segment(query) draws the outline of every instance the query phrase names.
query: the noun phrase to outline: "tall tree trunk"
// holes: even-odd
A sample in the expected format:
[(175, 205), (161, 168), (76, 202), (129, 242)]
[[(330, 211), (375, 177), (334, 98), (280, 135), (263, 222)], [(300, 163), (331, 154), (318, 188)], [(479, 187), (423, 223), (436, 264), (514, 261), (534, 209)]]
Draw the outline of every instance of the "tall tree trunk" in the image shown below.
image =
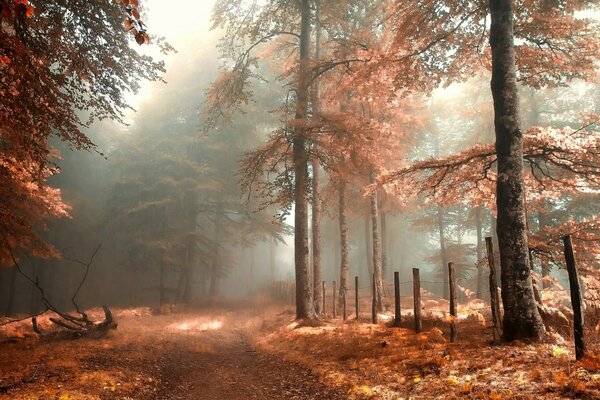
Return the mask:
[(296, 318), (301, 319), (316, 319), (313, 303), (313, 297), (308, 258), (308, 170), (307, 166), (308, 160), (306, 132), (306, 124), (308, 108), (308, 96), (309, 88), (308, 73), (310, 53), (310, 0), (302, 0), (300, 4), (301, 18), (300, 49), (299, 69), (297, 79), (297, 93), (295, 119), (300, 122), (294, 127), (293, 150), (293, 157), (295, 184), (294, 190), (295, 208), (294, 240), (295, 246), (296, 302)]
[[(384, 296), (382, 271), (381, 252), (381, 242), (379, 224), (379, 216), (378, 207), (377, 190), (375, 189), (370, 196), (371, 204), (372, 235), (373, 239), (373, 244), (372, 248), (373, 254), (373, 267), (376, 291), (376, 297), (375, 306), (377, 311), (383, 311), (383, 300)], [(375, 183), (375, 174), (371, 173), (371, 183)]]
[[(312, 182), (313, 201), (312, 208), (312, 253), (313, 275), (314, 308), (317, 315), (322, 313), (322, 298), (323, 300), (322, 283), (321, 240), (321, 229), (320, 225), (321, 215), (320, 190), (319, 182), (320, 170), (320, 165), (317, 148), (315, 151), (316, 155), (312, 158), (312, 169), (313, 173)], [(320, 60), (321, 31), (320, 20), (320, 6), (319, 1), (315, 1), (316, 10), (315, 27), (316, 33), (315, 60)], [(320, 117), (320, 89), (317, 81), (314, 85), (312, 107), (312, 118), (316, 123)]]
[(315, 312), (319, 315), (322, 311), (322, 300), (323, 296), (321, 283), (323, 279), (322, 273), (321, 250), (321, 228), (320, 224), (321, 216), (321, 207), (319, 198), (320, 194), (319, 181), (320, 167), (318, 158), (313, 158), (312, 162), (313, 176), (312, 188), (313, 192), (312, 219), (312, 243), (313, 277), (313, 285)]
[(477, 206), (474, 211), (475, 212), (476, 234), (477, 238), (476, 247), (477, 269), (477, 298), (482, 299), (485, 283), (483, 271), (483, 262), (482, 264), (483, 256), (483, 227), (482, 218), (483, 206)]
[(339, 190), (339, 206), (338, 210), (339, 214), (339, 221), (341, 258), (340, 271), (340, 280), (338, 302), (340, 309), (344, 298), (349, 288), (349, 251), (348, 228), (346, 218), (346, 182), (341, 182)]
[(373, 266), (373, 256), (371, 242), (372, 244), (372, 230), (370, 226), (370, 222), (369, 217), (365, 217), (364, 224), (365, 249), (366, 258), (368, 274), (369, 278), (370, 286), (372, 286), (372, 279), (374, 271)]
[(491, 25), (490, 40), (492, 55), (492, 74), (491, 89), (494, 102), (497, 161), (498, 166), (497, 195), (496, 201), (498, 216), (497, 228), (501, 266), (502, 295), (504, 311), (504, 340), (525, 339), (539, 340), (544, 336), (545, 330), (535, 301), (529, 260), (524, 202), (523, 159), (523, 136), (521, 132), (517, 91), (514, 44), (512, 0), (490, 0)]
[(448, 265), (448, 260), (446, 248), (445, 233), (444, 213), (442, 208), (438, 206), (437, 215), (437, 222), (439, 234), (440, 248), (440, 252), (442, 264), (441, 266), (443, 279), (443, 295), (444, 299), (449, 299), (449, 289), (448, 280), (449, 280), (447, 263)]
[(388, 277), (389, 273), (388, 244), (388, 235), (387, 228), (386, 213), (381, 213), (381, 253), (382, 271), (382, 275), (384, 280)]

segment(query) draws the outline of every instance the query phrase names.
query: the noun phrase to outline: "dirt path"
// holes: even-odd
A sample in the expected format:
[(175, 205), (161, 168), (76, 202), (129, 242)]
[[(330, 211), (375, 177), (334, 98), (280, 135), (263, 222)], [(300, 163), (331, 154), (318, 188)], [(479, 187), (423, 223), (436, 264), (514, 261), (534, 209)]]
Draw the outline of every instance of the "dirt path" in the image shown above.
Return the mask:
[[(189, 334), (176, 336), (166, 340), (166, 347), (170, 349), (164, 356), (163, 382), (179, 382), (179, 389), (167, 388), (163, 392), (165, 398), (176, 399), (204, 399), (208, 400), (249, 399), (346, 399), (343, 395), (328, 388), (313, 374), (298, 365), (290, 364), (278, 358), (258, 351), (249, 344), (246, 328), (242, 326), (248, 321), (242, 318), (241, 322), (235, 323), (230, 319), (225, 319), (222, 328), (197, 332), (192, 329)], [(203, 349), (197, 350), (197, 344), (200, 339)]]
[(251, 347), (248, 335), (262, 323), (261, 319), (247, 312), (204, 313), (182, 315), (130, 317), (121, 318), (119, 329), (110, 337), (97, 340), (88, 339), (72, 341), (29, 341), (0, 344), (0, 354), (4, 355), (0, 367), (0, 399), (165, 399), (181, 400), (294, 399), (346, 399), (345, 395), (325, 386), (315, 375), (300, 366), (287, 363), (277, 357), (262, 353)]

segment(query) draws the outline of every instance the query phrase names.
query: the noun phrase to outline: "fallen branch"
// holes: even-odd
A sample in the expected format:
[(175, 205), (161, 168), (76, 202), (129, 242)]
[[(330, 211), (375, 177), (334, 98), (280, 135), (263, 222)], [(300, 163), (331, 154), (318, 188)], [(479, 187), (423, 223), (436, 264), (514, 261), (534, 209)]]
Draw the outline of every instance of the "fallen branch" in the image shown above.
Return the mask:
[(76, 260), (70, 260), (85, 266), (85, 272), (78, 286), (71, 299), (73, 305), (79, 316), (69, 314), (61, 311), (54, 306), (48, 299), (43, 288), (39, 283), (37, 277), (33, 278), (25, 273), (18, 262), (6, 237), (2, 231), (0, 232), (15, 267), (20, 274), (33, 285), (39, 292), (41, 296), (41, 300), (45, 306), (45, 310), (41, 313), (21, 319), (8, 321), (0, 325), (2, 326), (21, 321), (31, 318), (34, 332), (39, 335), (44, 335), (37, 323), (37, 317), (49, 311), (55, 313), (59, 318), (52, 317), (49, 320), (56, 325), (78, 336), (103, 334), (110, 329), (116, 329), (117, 325), (108, 307), (103, 306), (105, 317), (104, 321), (98, 322), (91, 321), (86, 313), (81, 311), (76, 301), (76, 298), (87, 278), (90, 269), (96, 255), (101, 248), (101, 244), (98, 245), (87, 263)]

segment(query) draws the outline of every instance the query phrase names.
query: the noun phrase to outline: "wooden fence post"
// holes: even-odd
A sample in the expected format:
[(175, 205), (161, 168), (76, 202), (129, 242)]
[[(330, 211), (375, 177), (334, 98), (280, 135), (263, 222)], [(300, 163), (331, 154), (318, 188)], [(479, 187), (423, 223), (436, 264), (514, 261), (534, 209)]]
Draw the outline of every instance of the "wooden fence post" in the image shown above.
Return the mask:
[(373, 274), (372, 285), (372, 322), (373, 324), (377, 324), (378, 322), (376, 306), (376, 287), (375, 274)]
[(326, 312), (326, 283), (324, 280), (322, 283), (322, 313), (325, 314)]
[(358, 276), (355, 276), (355, 308), (356, 318), (358, 321), (359, 317), (359, 280)]
[(422, 329), (421, 312), (421, 304), (420, 281), (420, 276), (418, 268), (413, 268), (413, 287), (414, 307), (415, 329), (415, 333), (420, 333)]
[(395, 305), (395, 315), (394, 326), (396, 327), (400, 327), (401, 319), (401, 306), (400, 289), (399, 272), (395, 270), (394, 275), (394, 283)]
[(343, 294), (343, 316), (343, 320), (346, 321), (348, 317), (347, 308), (347, 301), (346, 299), (347, 295), (347, 291), (344, 287)]
[(494, 343), (500, 343), (502, 334), (502, 327), (499, 303), (500, 302), (498, 293), (495, 262), (492, 237), (485, 237), (487, 254), (490, 271), (489, 279), (490, 297), (490, 302), (492, 314), (493, 330), (493, 339)]
[(333, 308), (332, 306), (333, 314), (333, 318), (335, 318), (337, 317), (336, 302), (336, 294), (337, 288), (336, 281), (333, 281), (333, 296), (332, 294), (333, 302)]
[(574, 317), (574, 333), (576, 356), (576, 360), (579, 360), (583, 358), (585, 354), (584, 327), (584, 316), (582, 308), (583, 301), (576, 263), (573, 248), (571, 235), (563, 236), (564, 248), (564, 253), (568, 272), (570, 289), (570, 294)]
[(449, 262), (448, 265), (449, 274), (450, 296), (449, 313), (450, 311), (451, 324), (450, 328), (451, 328), (450, 339), (451, 343), (456, 341), (457, 333), (456, 316), (457, 318), (456, 295), (456, 279), (455, 266), (453, 262)]

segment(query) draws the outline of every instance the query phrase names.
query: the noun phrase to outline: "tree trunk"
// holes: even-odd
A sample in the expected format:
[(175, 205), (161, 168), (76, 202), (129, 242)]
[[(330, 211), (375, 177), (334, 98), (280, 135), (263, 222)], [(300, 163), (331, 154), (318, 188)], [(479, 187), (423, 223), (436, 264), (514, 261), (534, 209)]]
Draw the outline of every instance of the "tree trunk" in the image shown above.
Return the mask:
[(496, 204), (498, 214), (497, 229), (501, 266), (502, 296), (504, 311), (504, 339), (509, 341), (517, 339), (528, 339), (539, 340), (544, 336), (545, 330), (535, 301), (529, 260), (524, 202), (523, 161), (523, 137), (520, 126), (519, 110), (517, 90), (514, 45), (512, 0), (490, 0), (491, 23), (490, 40), (492, 55), (492, 74), (491, 89), (494, 102), (496, 143), (498, 171)]
[[(321, 250), (321, 228), (320, 224), (321, 216), (320, 191), (319, 181), (320, 171), (320, 165), (317, 148), (315, 150), (316, 155), (312, 160), (312, 169), (313, 173), (312, 182), (313, 201), (312, 208), (312, 253), (313, 275), (314, 308), (317, 315), (322, 313), (322, 301), (323, 297), (322, 288), (322, 273)], [(315, 26), (316, 34), (315, 59), (318, 61), (320, 57), (321, 31), (320, 20), (320, 9), (319, 2), (315, 1), (316, 11)], [(318, 82), (314, 84), (312, 107), (312, 120), (317, 122), (320, 117), (319, 86)]]
[[(370, 196), (371, 204), (372, 235), (373, 239), (373, 244), (372, 248), (373, 254), (373, 267), (376, 291), (376, 299), (375, 303), (376, 311), (380, 312), (383, 311), (383, 299), (384, 297), (383, 286), (382, 267), (380, 242), (381, 243), (379, 223), (378, 201), (377, 196), (377, 190), (375, 189)], [(371, 183), (375, 183), (375, 174), (371, 173)]]
[(319, 314), (323, 311), (321, 309), (322, 303), (322, 274), (321, 251), (321, 229), (320, 225), (321, 215), (321, 209), (319, 197), (320, 193), (319, 182), (319, 171), (320, 167), (318, 158), (314, 158), (312, 161), (313, 175), (313, 185), (312, 183), (313, 193), (312, 220), (312, 239), (313, 275), (313, 282), (315, 313)]
[(475, 213), (476, 233), (477, 239), (476, 247), (477, 269), (477, 298), (482, 300), (483, 292), (485, 287), (485, 283), (483, 271), (483, 266), (482, 262), (483, 256), (483, 229), (482, 218), (483, 206), (477, 206), (474, 211)]
[(347, 293), (349, 282), (349, 251), (348, 228), (346, 218), (346, 186), (345, 182), (342, 182), (339, 189), (339, 222), (341, 255), (340, 274), (340, 283), (338, 301), (340, 308), (342, 307), (344, 298)]
[(438, 207), (437, 214), (437, 221), (439, 234), (440, 246), (440, 254), (442, 263), (443, 289), (443, 296), (444, 300), (449, 298), (448, 275), (447, 263), (448, 263), (446, 248), (445, 237), (444, 230), (445, 232), (444, 215), (442, 207)]
[(386, 213), (381, 213), (381, 251), (382, 273), (384, 281), (389, 274), (388, 247), (388, 236), (386, 218)]
[(307, 166), (308, 160), (306, 145), (306, 125), (308, 106), (308, 78), (310, 39), (310, 0), (302, 0), (300, 4), (301, 12), (300, 55), (297, 82), (297, 93), (295, 119), (300, 122), (294, 127), (293, 146), (293, 157), (295, 184), (294, 191), (295, 209), (294, 239), (296, 286), (296, 318), (301, 319), (314, 319), (316, 316), (314, 311), (313, 298), (308, 259), (308, 170)]
[(372, 286), (372, 279), (374, 271), (373, 268), (373, 256), (371, 244), (372, 242), (372, 232), (369, 221), (369, 217), (365, 217), (364, 223), (365, 249), (365, 253), (367, 261), (367, 266), (369, 278), (370, 285)]

